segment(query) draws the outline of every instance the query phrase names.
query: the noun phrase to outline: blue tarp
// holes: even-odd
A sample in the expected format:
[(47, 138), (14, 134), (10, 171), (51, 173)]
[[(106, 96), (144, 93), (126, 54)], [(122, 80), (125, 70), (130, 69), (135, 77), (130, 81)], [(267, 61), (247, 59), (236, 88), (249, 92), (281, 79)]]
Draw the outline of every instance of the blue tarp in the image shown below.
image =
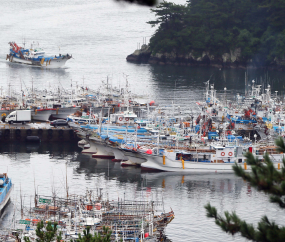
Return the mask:
[(197, 133), (200, 129), (200, 125), (196, 125), (195, 128), (195, 133)]

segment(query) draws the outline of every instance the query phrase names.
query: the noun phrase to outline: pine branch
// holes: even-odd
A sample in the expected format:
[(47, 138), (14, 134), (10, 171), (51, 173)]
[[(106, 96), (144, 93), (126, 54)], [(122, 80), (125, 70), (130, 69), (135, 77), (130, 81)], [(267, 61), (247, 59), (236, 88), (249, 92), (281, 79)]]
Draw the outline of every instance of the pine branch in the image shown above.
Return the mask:
[(285, 204), (283, 199), (277, 196), (270, 196), (270, 202), (273, 203), (277, 203), (280, 207), (281, 208), (285, 208)]
[(267, 153), (264, 156), (264, 162), (259, 161), (258, 159), (254, 157), (252, 153), (248, 152), (245, 156), (247, 158), (246, 162), (251, 166), (252, 172), (250, 173), (246, 172), (242, 167), (237, 164), (233, 165), (233, 169), (236, 175), (243, 178), (244, 180), (248, 182), (254, 187), (261, 191), (280, 197), (285, 196), (285, 168), (284, 170), (285, 165), (285, 161), (283, 161), (283, 167), (281, 171), (279, 171), (275, 168), (273, 163)]
[(205, 207), (207, 213), (207, 217), (214, 218), (217, 225), (224, 231), (233, 235), (240, 233), (244, 237), (250, 240), (262, 242), (270, 242), (285, 241), (285, 227), (280, 227), (274, 222), (270, 222), (268, 218), (265, 215), (258, 224), (257, 229), (251, 224), (247, 224), (246, 222), (241, 220), (233, 211), (233, 213), (225, 212), (225, 217), (218, 215), (215, 207), (213, 207), (208, 203)]
[(285, 153), (285, 146), (284, 141), (282, 137), (277, 138), (275, 141), (275, 145), (276, 143), (277, 148), (276, 150), (281, 153)]

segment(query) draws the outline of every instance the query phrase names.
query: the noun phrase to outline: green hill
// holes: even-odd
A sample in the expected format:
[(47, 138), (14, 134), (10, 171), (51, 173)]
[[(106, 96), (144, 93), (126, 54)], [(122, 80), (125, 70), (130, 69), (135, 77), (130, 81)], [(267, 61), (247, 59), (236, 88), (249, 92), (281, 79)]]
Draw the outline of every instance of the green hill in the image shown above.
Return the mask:
[(271, 66), (280, 66), (285, 65), (285, 60), (283, 60), (285, 55), (285, 0), (194, 0), (185, 2), (185, 6), (165, 1), (159, 4), (156, 8), (151, 10), (156, 15), (156, 19), (147, 23), (158, 27), (151, 39), (148, 48), (151, 53), (149, 63), (159, 63), (171, 64), (175, 63), (182, 64), (201, 64), (223, 66), (252, 66), (256, 67)]

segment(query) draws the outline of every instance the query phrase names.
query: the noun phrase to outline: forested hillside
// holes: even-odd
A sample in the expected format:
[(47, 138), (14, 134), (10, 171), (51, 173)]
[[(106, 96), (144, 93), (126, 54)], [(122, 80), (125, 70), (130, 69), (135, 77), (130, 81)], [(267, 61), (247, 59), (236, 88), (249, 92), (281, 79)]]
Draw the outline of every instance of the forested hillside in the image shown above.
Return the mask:
[(147, 23), (158, 27), (153, 36), (151, 37), (149, 47), (153, 57), (158, 53), (162, 54), (171, 53), (172, 57), (184, 56), (190, 53), (193, 58), (203, 57), (206, 53), (210, 60), (219, 60), (223, 62), (232, 61), (229, 53), (237, 52), (238, 62), (248, 63), (248, 62), (263, 66), (278, 62), (280, 64), (285, 55), (285, 0), (193, 0), (185, 2), (185, 5), (179, 5), (169, 2), (162, 2), (156, 8), (151, 10), (156, 15), (156, 20)]

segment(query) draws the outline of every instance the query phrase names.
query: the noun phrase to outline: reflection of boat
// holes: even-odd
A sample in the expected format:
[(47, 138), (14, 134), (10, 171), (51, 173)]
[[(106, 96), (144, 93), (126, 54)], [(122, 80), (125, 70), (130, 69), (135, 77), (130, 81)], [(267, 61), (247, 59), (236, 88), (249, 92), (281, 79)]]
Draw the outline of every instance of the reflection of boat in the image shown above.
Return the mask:
[(10, 200), (10, 196), (13, 186), (10, 178), (8, 178), (7, 173), (2, 173), (4, 174), (0, 174), (0, 212), (2, 212), (2, 211), (5, 207), (9, 201)]
[(179, 172), (159, 172), (151, 173), (143, 173), (142, 177), (146, 180), (149, 187), (155, 187), (170, 188), (168, 187), (176, 188), (180, 185), (183, 184), (188, 187), (189, 190), (201, 191), (208, 192), (208, 191), (205, 187), (209, 188), (211, 192), (235, 193), (240, 192), (245, 184), (242, 179), (233, 174), (220, 174), (216, 173), (198, 174), (187, 174), (183, 175)]
[(10, 52), (7, 56), (6, 60), (16, 63), (29, 65), (42, 67), (49, 68), (59, 68), (64, 66), (67, 60), (71, 58), (73, 57), (69, 55), (70, 54), (64, 55), (59, 54), (58, 56), (46, 56), (44, 51), (40, 49), (33, 49), (31, 46), (31, 49), (20, 47), (14, 42), (9, 42), (10, 46)]

